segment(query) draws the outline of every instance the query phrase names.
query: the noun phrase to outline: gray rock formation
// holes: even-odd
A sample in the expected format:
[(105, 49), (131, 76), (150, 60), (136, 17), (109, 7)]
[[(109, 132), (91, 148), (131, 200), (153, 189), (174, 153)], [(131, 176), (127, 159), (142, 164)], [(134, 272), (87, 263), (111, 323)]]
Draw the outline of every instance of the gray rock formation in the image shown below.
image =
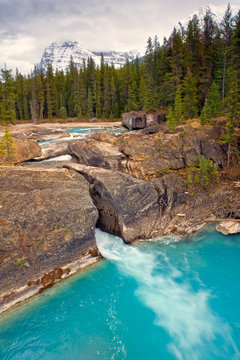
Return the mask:
[(68, 148), (69, 150), (69, 154), (76, 158), (79, 163), (86, 165), (104, 168), (105, 169), (121, 170), (121, 162), (124, 157), (124, 155), (114, 146), (112, 144), (100, 142), (93, 139), (88, 139), (86, 140), (77, 140), (69, 144)]
[(159, 209), (158, 194), (155, 189), (153, 184), (142, 181), (117, 171), (113, 171), (75, 164), (69, 164), (65, 166), (70, 170), (75, 170), (85, 177), (89, 181), (90, 185), (91, 194), (95, 204), (99, 212), (98, 226), (103, 230), (122, 237), (124, 241), (128, 243), (140, 238), (147, 238), (151, 237), (155, 234), (160, 222), (159, 213)]
[(21, 167), (0, 167), (0, 274), (0, 294), (24, 285), (56, 267), (60, 267), (79, 259), (91, 248), (96, 247), (95, 236), (95, 226), (98, 217), (98, 213), (89, 194), (89, 186), (87, 181), (77, 172), (64, 169), (49, 170)]

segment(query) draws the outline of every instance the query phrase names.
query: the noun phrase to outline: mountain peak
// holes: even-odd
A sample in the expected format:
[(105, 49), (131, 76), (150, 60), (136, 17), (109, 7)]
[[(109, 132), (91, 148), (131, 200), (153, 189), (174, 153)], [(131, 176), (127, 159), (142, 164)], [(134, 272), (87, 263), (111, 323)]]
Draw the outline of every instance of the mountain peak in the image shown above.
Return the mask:
[(103, 54), (105, 63), (112, 65), (112, 64), (117, 68), (118, 68), (124, 65), (127, 58), (130, 62), (139, 54), (137, 50), (133, 50), (128, 52), (110, 51), (99, 51), (89, 50), (83, 45), (85, 44), (75, 41), (57, 41), (52, 43), (45, 49), (38, 67), (40, 69), (46, 70), (47, 66), (50, 64), (52, 64), (54, 70), (61, 70), (65, 71), (69, 67), (70, 59), (72, 58), (76, 66), (80, 68), (83, 64), (83, 60), (87, 60), (91, 56), (96, 65), (100, 65), (101, 59), (101, 54)]
[[(186, 18), (181, 20), (180, 22), (184, 28), (187, 28), (188, 22), (192, 19), (195, 14), (198, 18), (200, 23), (200, 27), (203, 23), (203, 20), (206, 13), (209, 9), (213, 14), (214, 20), (219, 24), (222, 20), (225, 14), (226, 8), (227, 10), (227, 5), (218, 5), (218, 6), (211, 4), (210, 4), (206, 6), (202, 6), (196, 11)], [(232, 13), (233, 16), (235, 16), (239, 10), (239, 6), (233, 5), (231, 5)]]

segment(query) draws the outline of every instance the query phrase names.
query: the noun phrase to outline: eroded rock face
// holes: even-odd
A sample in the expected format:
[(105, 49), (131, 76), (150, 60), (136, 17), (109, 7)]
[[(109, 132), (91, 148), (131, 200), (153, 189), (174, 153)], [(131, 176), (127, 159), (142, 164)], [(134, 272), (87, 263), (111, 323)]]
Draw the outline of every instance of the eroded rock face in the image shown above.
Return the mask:
[(89, 194), (89, 184), (79, 173), (63, 169), (50, 170), (36, 169), (29, 169), (25, 167), (0, 167), (0, 295), (13, 287), (19, 287), (47, 272), (51, 271), (55, 267), (60, 267), (79, 258), (91, 248), (96, 247), (95, 236), (95, 226), (98, 217), (98, 213)]
[(153, 184), (142, 181), (117, 171), (113, 171), (86, 166), (72, 163), (65, 166), (70, 169), (75, 170), (84, 176), (90, 183), (91, 194), (95, 204), (99, 212), (98, 226), (103, 230), (122, 237), (124, 241), (128, 243), (139, 238), (147, 238), (152, 237), (155, 233), (160, 221), (159, 210), (158, 194), (155, 189)]
[(76, 158), (79, 163), (90, 166), (100, 167), (106, 169), (121, 170), (121, 162), (124, 156), (116, 147), (108, 143), (102, 142), (97, 141), (92, 139), (85, 140), (77, 140), (70, 143), (68, 147), (70, 155)]
[(234, 234), (240, 233), (240, 222), (228, 221), (222, 221), (224, 222), (220, 222), (216, 227), (216, 230), (220, 232), (225, 235)]
[(226, 184), (216, 187), (213, 183), (211, 187), (205, 190), (203, 189), (197, 189), (190, 191), (184, 186), (184, 177), (179, 174), (169, 173), (157, 179), (151, 179), (159, 195), (159, 202), (161, 205), (161, 225), (159, 229), (159, 234), (167, 234), (175, 231), (178, 234), (187, 235), (197, 231), (205, 225), (206, 225), (205, 219), (210, 218), (240, 218), (240, 190), (232, 185), (234, 184)]
[(140, 133), (128, 133), (121, 137), (119, 149), (126, 157), (122, 164), (124, 171), (140, 179), (148, 179), (149, 177), (162, 175), (167, 170), (178, 170), (190, 165), (203, 155), (207, 158), (211, 159), (219, 168), (225, 167), (227, 161), (226, 152), (223, 145), (220, 142), (220, 133), (217, 128), (211, 128), (209, 130), (198, 130), (190, 127), (186, 127), (180, 132), (171, 134), (163, 131), (151, 135), (147, 135)]

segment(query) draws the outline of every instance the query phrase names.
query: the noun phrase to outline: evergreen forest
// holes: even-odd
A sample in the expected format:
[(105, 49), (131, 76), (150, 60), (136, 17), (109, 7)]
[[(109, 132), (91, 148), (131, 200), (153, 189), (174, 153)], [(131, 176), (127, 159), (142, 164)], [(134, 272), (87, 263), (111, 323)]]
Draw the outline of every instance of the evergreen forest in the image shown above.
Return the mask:
[(200, 117), (202, 124), (212, 123), (214, 118), (224, 114), (229, 120), (227, 125), (226, 142), (231, 141), (232, 127), (239, 125), (240, 109), (240, 10), (234, 18), (229, 4), (220, 24), (216, 24), (212, 12), (207, 10), (202, 25), (196, 15), (190, 20), (185, 30), (180, 23), (178, 29), (174, 28), (169, 38), (164, 38), (162, 45), (157, 37), (148, 39), (145, 56), (140, 59), (136, 58), (133, 62), (127, 62), (122, 68), (117, 69), (104, 63), (103, 55), (100, 66), (96, 66), (92, 58), (88, 58), (79, 70), (71, 59), (67, 72), (54, 71), (50, 64), (45, 72), (36, 68), (30, 75), (22, 75), (17, 69), (15, 76), (7, 67), (1, 69), (0, 82), (0, 120), (2, 124), (28, 120), (36, 122), (44, 119), (53, 120), (57, 118), (65, 119), (68, 117), (80, 119), (90, 119), (94, 117), (105, 119), (113, 119), (118, 118), (125, 112), (134, 110), (155, 111), (160, 111), (167, 115), (168, 126), (173, 128), (179, 123), (187, 119)]

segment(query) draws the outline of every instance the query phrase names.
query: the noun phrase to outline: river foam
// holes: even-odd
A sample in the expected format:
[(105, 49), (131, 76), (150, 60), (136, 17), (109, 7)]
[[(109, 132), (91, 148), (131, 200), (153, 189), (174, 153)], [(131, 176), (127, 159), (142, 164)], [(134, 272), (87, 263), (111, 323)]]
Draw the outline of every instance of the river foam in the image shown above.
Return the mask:
[[(102, 255), (107, 259), (116, 263), (119, 269), (122, 273), (135, 279), (137, 283), (137, 289), (135, 293), (146, 307), (150, 308), (154, 312), (156, 325), (163, 328), (169, 335), (171, 340), (168, 346), (170, 352), (179, 360), (222, 359), (230, 359), (229, 354), (231, 354), (231, 359), (239, 359), (240, 355), (232, 338), (230, 326), (215, 314), (211, 309), (209, 304), (211, 297), (211, 292), (203, 287), (197, 290), (193, 288), (190, 282), (184, 279), (183, 273), (174, 266), (169, 260), (165, 253), (158, 252), (158, 256), (152, 251), (124, 244), (121, 239), (106, 233), (104, 233), (97, 229), (96, 234), (98, 247)], [(186, 259), (182, 261), (188, 266)], [(219, 344), (223, 345), (219, 349)]]

